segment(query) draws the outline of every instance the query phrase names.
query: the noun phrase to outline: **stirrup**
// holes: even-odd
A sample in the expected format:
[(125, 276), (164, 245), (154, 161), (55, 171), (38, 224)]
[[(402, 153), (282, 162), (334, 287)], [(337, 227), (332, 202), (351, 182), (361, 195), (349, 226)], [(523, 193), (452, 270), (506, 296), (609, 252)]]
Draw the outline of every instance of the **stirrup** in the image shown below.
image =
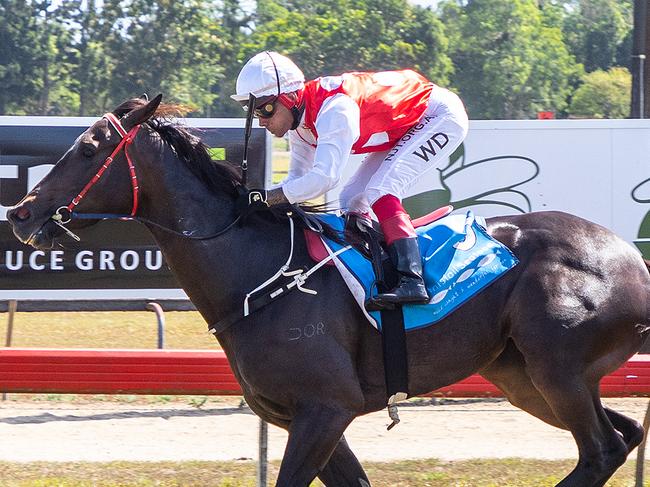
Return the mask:
[(407, 393), (401, 392), (397, 392), (391, 396), (388, 400), (388, 415), (392, 422), (391, 424), (387, 426), (387, 431), (389, 431), (400, 422), (400, 420), (397, 405), (398, 402), (406, 400), (408, 396)]
[[(395, 304), (385, 302), (377, 299), (377, 295), (379, 294), (378, 289), (383, 285), (383, 281), (375, 279), (371, 285), (370, 290), (370, 297), (364, 303), (364, 308), (368, 311), (376, 311), (395, 310)], [(373, 296), (373, 292), (376, 293)]]
[(367, 311), (379, 311), (394, 310), (397, 306), (393, 303), (389, 303), (376, 299), (375, 295), (364, 302), (364, 306)]
[[(410, 304), (427, 304), (431, 299), (424, 285), (424, 281), (422, 281), (422, 286), (423, 294), (415, 293), (409, 294), (409, 291), (405, 289), (411, 284), (407, 282), (401, 282), (392, 289), (383, 293), (378, 293), (370, 299), (374, 302), (383, 305), (389, 305), (398, 306)], [(414, 292), (420, 289), (412, 289)], [(398, 295), (404, 293), (400, 296)]]

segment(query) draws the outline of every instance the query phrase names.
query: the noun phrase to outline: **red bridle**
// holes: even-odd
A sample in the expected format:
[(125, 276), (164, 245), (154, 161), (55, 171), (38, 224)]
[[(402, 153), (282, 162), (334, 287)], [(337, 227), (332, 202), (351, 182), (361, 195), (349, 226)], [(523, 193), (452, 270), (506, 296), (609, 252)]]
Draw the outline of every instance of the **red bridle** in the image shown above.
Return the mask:
[[(122, 139), (110, 156), (106, 159), (97, 173), (84, 187), (78, 195), (66, 206), (60, 206), (50, 218), (53, 222), (60, 227), (71, 237), (78, 241), (81, 239), (64, 225), (71, 221), (73, 217), (77, 219), (103, 219), (116, 218), (128, 220), (136, 220), (148, 224), (175, 235), (192, 240), (206, 240), (218, 237), (233, 228), (241, 219), (240, 214), (227, 226), (213, 233), (206, 235), (193, 235), (194, 232), (174, 230), (149, 219), (136, 216), (138, 205), (139, 187), (134, 164), (126, 149), (133, 141), (141, 125), (136, 125), (127, 132), (122, 125), (117, 117), (110, 112), (103, 116), (115, 129)], [(73, 212), (73, 210), (84, 197), (92, 186), (98, 181), (117, 155), (123, 148), (129, 169), (133, 191), (133, 203), (130, 215), (82, 213)], [(64, 217), (62, 212), (68, 211), (68, 215)]]
[[(138, 206), (139, 187), (134, 164), (126, 149), (133, 141), (141, 125), (136, 125), (127, 132), (122, 125), (117, 117), (111, 113), (107, 113), (102, 118), (107, 120), (117, 132), (122, 139), (110, 155), (104, 162), (99, 170), (80, 192), (68, 205), (58, 209), (55, 215), (60, 215), (61, 219), (59, 221), (66, 224), (71, 219), (74, 209), (85, 196), (92, 186), (96, 184), (121, 150), (124, 149), (125, 155), (129, 169), (133, 192), (133, 198), (132, 209), (130, 213), (131, 217), (135, 216)], [(67, 221), (62, 221), (63, 217), (59, 211), (66, 209), (70, 215)]]

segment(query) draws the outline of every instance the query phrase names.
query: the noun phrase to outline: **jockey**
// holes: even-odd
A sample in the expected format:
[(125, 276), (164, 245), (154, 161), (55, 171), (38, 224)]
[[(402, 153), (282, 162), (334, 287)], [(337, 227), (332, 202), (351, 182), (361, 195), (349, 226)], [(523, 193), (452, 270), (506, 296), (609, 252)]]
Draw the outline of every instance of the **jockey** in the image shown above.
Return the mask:
[[(341, 208), (346, 212), (369, 218), (371, 209), (376, 216), (383, 232), (391, 259), (400, 275), (399, 284), (392, 290), (380, 294), (373, 300), (376, 304), (425, 303), (429, 298), (422, 276), (422, 261), (413, 225), (401, 202), (406, 190), (425, 172), (443, 168), (448, 161), (448, 157), (462, 142), (468, 130), (468, 118), (463, 104), (457, 95), (434, 84), (412, 70), (377, 72), (353, 72), (306, 81), (302, 72), (290, 59), (277, 53), (265, 51), (254, 56), (244, 65), (237, 79), (236, 94), (231, 97), (246, 109), (253, 109), (260, 125), (277, 137), (289, 136), (291, 156), (288, 177), (277, 187), (268, 191), (254, 190), (256, 198), (246, 195), (247, 212), (254, 211), (281, 203), (301, 203), (320, 196), (338, 184), (344, 166), (350, 154), (367, 154), (361, 166), (343, 188), (340, 197)], [(252, 94), (255, 98), (254, 107), (247, 107)]]

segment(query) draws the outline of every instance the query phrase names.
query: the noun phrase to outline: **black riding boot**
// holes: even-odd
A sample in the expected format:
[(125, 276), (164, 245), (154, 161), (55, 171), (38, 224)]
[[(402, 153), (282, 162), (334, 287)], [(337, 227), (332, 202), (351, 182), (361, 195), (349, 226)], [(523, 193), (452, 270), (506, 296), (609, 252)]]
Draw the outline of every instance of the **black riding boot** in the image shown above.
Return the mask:
[(421, 256), (416, 237), (397, 239), (388, 248), (390, 258), (395, 266), (399, 276), (399, 283), (395, 288), (385, 293), (381, 293), (374, 297), (373, 301), (381, 303), (401, 304), (402, 303), (425, 303), (429, 301), (429, 297), (422, 276), (423, 272)]

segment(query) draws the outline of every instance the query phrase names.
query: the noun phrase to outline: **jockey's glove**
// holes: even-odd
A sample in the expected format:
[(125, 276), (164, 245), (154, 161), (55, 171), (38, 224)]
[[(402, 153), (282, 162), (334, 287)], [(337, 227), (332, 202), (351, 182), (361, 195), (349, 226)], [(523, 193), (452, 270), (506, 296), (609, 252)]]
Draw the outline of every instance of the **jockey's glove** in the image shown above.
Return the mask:
[(270, 206), (288, 202), (281, 188), (279, 188), (268, 191), (264, 189), (258, 189), (254, 188), (241, 190), (236, 202), (236, 209), (239, 215), (245, 218), (254, 212), (268, 210)]

